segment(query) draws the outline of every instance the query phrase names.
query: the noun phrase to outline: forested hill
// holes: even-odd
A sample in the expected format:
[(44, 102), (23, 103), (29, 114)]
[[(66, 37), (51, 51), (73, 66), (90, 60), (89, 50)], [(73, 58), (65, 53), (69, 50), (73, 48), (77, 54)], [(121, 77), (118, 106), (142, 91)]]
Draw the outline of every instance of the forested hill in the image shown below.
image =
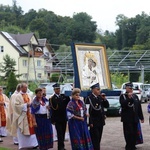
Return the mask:
[(116, 18), (116, 24), (119, 28), (114, 32), (106, 31), (102, 32), (103, 29), (97, 29), (97, 25), (96, 21), (93, 21), (93, 18), (85, 12), (77, 13), (73, 14), (73, 17), (64, 17), (57, 15), (53, 12), (45, 9), (41, 9), (37, 11), (33, 9), (30, 10), (26, 13), (24, 13), (21, 7), (16, 5), (16, 1), (13, 2), (15, 3), (11, 6), (0, 5), (0, 31), (5, 31), (11, 33), (26, 33), (33, 32), (40, 38), (47, 38), (50, 43), (61, 45), (65, 44), (69, 46), (71, 41), (78, 42), (95, 43), (94, 42), (105, 44), (107, 48), (114, 49), (150, 49), (150, 16), (144, 13), (138, 14), (133, 18), (128, 18), (120, 13)]

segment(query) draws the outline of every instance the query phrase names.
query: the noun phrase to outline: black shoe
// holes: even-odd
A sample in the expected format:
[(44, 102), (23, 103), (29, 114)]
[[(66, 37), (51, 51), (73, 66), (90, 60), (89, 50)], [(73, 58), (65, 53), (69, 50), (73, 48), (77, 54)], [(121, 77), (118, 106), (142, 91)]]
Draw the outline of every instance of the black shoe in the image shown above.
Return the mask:
[(18, 145), (18, 143), (14, 143), (14, 145)]
[(37, 149), (39, 147), (37, 146), (36, 146), (31, 149)]
[(3, 142), (3, 140), (0, 140), (0, 142)]

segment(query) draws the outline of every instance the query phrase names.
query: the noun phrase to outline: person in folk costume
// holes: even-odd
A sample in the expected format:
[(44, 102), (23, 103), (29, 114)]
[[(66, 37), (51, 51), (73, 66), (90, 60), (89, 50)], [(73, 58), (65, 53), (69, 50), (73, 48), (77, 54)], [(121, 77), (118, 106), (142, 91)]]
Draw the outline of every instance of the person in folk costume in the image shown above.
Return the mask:
[[(8, 114), (6, 126), (7, 129), (10, 133), (10, 135), (12, 131), (11, 130), (12, 128), (11, 127), (13, 118), (12, 120), (12, 118), (13, 114), (12, 116), (13, 112), (13, 110), (12, 106), (16, 97), (16, 95), (20, 92), (21, 86), (21, 84), (18, 84), (16, 87), (16, 88), (15, 92), (11, 95), (10, 99), (10, 103), (8, 111), (9, 113)], [(18, 145), (18, 140), (17, 136), (13, 136), (13, 141), (14, 145)]]
[(31, 113), (30, 112), (31, 99), (29, 95), (27, 93), (27, 84), (25, 83), (21, 83), (21, 88), (20, 92), (16, 95), (16, 97), (13, 102), (12, 106), (13, 110), (13, 114), (12, 119), (13, 117), (12, 126), (12, 135), (15, 136), (16, 136), (16, 132), (17, 134), (19, 146), (18, 144), (19, 148), (19, 149), (24, 148), (34, 148), (38, 146), (38, 144), (34, 130), (34, 121)]
[(4, 142), (3, 141), (1, 138), (1, 137), (6, 136), (7, 136), (6, 127), (6, 120), (8, 112), (9, 102), (9, 98), (4, 94), (3, 93), (3, 89), (4, 88), (0, 87), (0, 142)]
[(142, 109), (141, 104), (139, 100), (137, 95), (135, 94), (133, 94), (133, 84), (129, 82), (125, 84), (126, 88), (126, 90), (125, 94), (122, 94), (121, 93), (119, 101), (120, 99), (121, 109), (121, 120), (123, 123), (123, 128), (124, 136), (126, 143), (125, 149), (128, 150), (133, 150), (137, 149), (135, 145), (136, 145), (137, 139), (138, 133), (137, 135), (139, 119), (141, 120), (141, 123), (144, 123), (144, 119)]
[(85, 104), (89, 104), (89, 115), (90, 115), (89, 119), (90, 133), (94, 149), (95, 150), (100, 150), (100, 144), (102, 136), (103, 131), (103, 127), (105, 124), (105, 115), (104, 108), (108, 108), (109, 107), (109, 103), (105, 97), (105, 95), (100, 93), (100, 86), (98, 82), (90, 87), (92, 90), (92, 94), (86, 98)]
[(57, 133), (58, 143), (57, 148), (58, 146), (58, 150), (65, 150), (65, 144), (64, 144), (66, 128), (67, 122), (66, 107), (68, 103), (70, 100), (69, 96), (65, 96), (64, 94), (60, 94), (60, 85), (57, 83), (53, 85), (54, 90), (54, 94), (50, 99), (51, 114), (51, 121), (53, 125), (54, 123)]
[(52, 127), (49, 116), (49, 109), (50, 109), (49, 105), (49, 101), (44, 97), (45, 95), (45, 94), (41, 88), (39, 88), (35, 90), (35, 93), (36, 95), (31, 104), (31, 113), (32, 113), (35, 120), (34, 119), (35, 123), (34, 125), (35, 127), (35, 133), (38, 141), (39, 149), (42, 150), (48, 150), (49, 148), (53, 148), (53, 132)]
[(72, 92), (72, 98), (68, 104), (66, 109), (68, 118), (68, 123), (69, 131), (71, 142), (72, 150), (94, 150), (91, 139), (90, 134), (88, 128), (87, 122), (87, 118), (88, 114), (85, 112), (87, 111), (86, 106), (84, 102), (85, 101), (80, 100), (80, 94), (81, 90), (78, 88), (74, 88)]

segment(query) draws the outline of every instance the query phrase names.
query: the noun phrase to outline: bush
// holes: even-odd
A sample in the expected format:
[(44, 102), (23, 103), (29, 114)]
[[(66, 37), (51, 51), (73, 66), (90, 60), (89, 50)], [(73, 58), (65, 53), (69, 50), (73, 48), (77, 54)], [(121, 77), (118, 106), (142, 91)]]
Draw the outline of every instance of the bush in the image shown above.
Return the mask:
[(123, 73), (117, 72), (115, 73), (111, 73), (111, 79), (112, 83), (113, 83), (118, 87), (120, 88), (121, 86), (124, 82), (128, 82), (128, 76), (124, 75)]
[(28, 87), (33, 93), (35, 90), (36, 88), (37, 90), (38, 86), (35, 82), (29, 82)]
[(50, 78), (50, 82), (58, 82), (60, 74), (61, 73), (51, 73)]

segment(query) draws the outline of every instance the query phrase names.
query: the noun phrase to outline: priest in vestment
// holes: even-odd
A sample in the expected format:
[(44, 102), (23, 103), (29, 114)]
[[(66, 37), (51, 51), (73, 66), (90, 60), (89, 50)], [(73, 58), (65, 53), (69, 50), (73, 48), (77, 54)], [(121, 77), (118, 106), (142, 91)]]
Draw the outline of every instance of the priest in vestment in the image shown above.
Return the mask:
[(3, 89), (1, 86), (0, 89), (0, 142), (4, 142), (3, 141), (1, 138), (3, 136), (7, 136), (6, 127), (6, 118), (8, 110), (9, 102), (9, 101), (8, 97), (4, 94), (3, 93)]
[[(22, 84), (18, 84), (16, 87), (16, 88), (15, 92), (11, 95), (10, 100), (10, 104), (9, 105), (7, 118), (6, 123), (6, 128), (11, 135), (11, 131), (12, 127), (11, 129), (12, 123), (13, 117), (12, 119), (13, 115), (13, 110), (12, 106), (17, 95), (20, 91), (21, 85)], [(15, 136), (13, 136), (13, 141), (14, 145), (18, 145), (18, 138)]]
[(16, 132), (17, 134), (19, 145), (19, 149), (24, 148), (31, 148), (39, 146), (35, 135), (34, 128), (34, 122), (31, 114), (30, 111), (31, 98), (30, 97), (27, 93), (27, 85), (26, 83), (22, 83), (21, 85), (21, 89), (20, 93), (18, 93), (12, 105), (13, 111), (12, 131), (12, 135), (15, 136), (16, 136)]

